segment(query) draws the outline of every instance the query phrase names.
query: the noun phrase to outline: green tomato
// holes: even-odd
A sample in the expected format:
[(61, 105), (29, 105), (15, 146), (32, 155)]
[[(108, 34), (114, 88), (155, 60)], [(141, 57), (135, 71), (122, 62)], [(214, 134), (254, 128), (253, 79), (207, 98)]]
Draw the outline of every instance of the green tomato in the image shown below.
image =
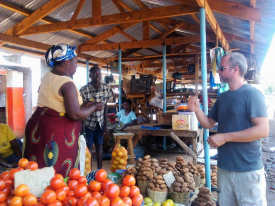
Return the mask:
[(155, 206), (161, 206), (161, 203), (160, 202), (156, 202), (152, 205)]
[(144, 204), (153, 203), (152, 199), (149, 197), (145, 197), (144, 200)]

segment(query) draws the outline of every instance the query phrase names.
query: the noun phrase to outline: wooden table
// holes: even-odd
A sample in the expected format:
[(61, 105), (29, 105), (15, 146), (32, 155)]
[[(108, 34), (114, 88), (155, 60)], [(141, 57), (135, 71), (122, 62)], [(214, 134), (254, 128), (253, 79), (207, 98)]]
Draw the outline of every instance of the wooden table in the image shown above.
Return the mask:
[(149, 135), (147, 136), (161, 136), (166, 137), (166, 136), (170, 137), (170, 133), (173, 132), (179, 137), (183, 140), (186, 138), (191, 138), (192, 140), (193, 150), (196, 154), (197, 152), (197, 144), (199, 140), (199, 134), (197, 131), (181, 130), (165, 129), (153, 130), (145, 129), (141, 129), (141, 126), (148, 126), (150, 127), (155, 126), (159, 126), (155, 124), (144, 124), (142, 125), (136, 125), (127, 127), (124, 131), (127, 132), (131, 132), (135, 134), (137, 138), (136, 137), (136, 141), (134, 141), (134, 147), (137, 143), (139, 139), (140, 140), (143, 136)]

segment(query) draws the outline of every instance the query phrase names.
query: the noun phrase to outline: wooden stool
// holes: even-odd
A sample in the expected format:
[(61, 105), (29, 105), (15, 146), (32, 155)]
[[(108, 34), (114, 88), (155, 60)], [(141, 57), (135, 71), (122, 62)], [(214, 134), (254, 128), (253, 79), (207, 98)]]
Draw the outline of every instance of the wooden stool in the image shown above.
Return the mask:
[(127, 149), (128, 153), (128, 155), (129, 163), (134, 164), (135, 164), (135, 157), (133, 143), (133, 138), (135, 134), (133, 133), (113, 133), (113, 134), (115, 138), (116, 144), (120, 144), (120, 140), (124, 139), (129, 141), (126, 143), (128, 143)]

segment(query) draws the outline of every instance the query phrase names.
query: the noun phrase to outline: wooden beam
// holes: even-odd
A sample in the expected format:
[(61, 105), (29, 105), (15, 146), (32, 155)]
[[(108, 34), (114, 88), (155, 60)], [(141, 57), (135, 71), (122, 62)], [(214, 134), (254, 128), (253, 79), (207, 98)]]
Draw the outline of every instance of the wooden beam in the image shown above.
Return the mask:
[(86, 41), (84, 44), (80, 45), (80, 47), (85, 44), (95, 44), (105, 40), (114, 35), (122, 30), (126, 29), (136, 24), (126, 24), (119, 26), (115, 26), (108, 30), (93, 38)]
[(101, 0), (91, 0), (92, 2), (92, 16), (94, 21), (100, 23), (101, 23), (101, 17), (102, 15), (101, 12), (102, 14), (101, 9), (102, 9), (101, 6)]
[(150, 39), (149, 23), (148, 21), (144, 21), (146, 22), (143, 22), (142, 26), (143, 24), (143, 40), (147, 40)]
[[(255, 22), (256, 21), (250, 21), (250, 38), (253, 42), (254, 38)], [(253, 8), (257, 7), (256, 6), (256, 0), (250, 0), (250, 6)], [(250, 44), (250, 51), (253, 55), (254, 53), (254, 44)]]
[(75, 22), (75, 21), (77, 18), (86, 0), (79, 0), (77, 7), (74, 12), (74, 13), (71, 18), (71, 22)]
[(208, 0), (196, 0), (197, 4), (201, 7), (205, 8), (206, 17), (213, 31), (216, 35), (218, 39), (221, 43), (223, 47), (226, 51), (230, 49), (229, 43), (227, 41), (216, 19), (207, 1)]
[(120, 29), (119, 32), (121, 34), (125, 37), (129, 39), (130, 40), (134, 41), (138, 40), (131, 35), (126, 32), (120, 28), (118, 29)]
[(200, 24), (200, 20), (197, 16), (196, 14), (193, 14), (191, 15), (193, 19), (196, 23)]
[[(7, 9), (16, 13), (18, 13), (24, 16), (30, 16), (32, 13), (33, 12), (29, 10), (24, 8), (19, 7), (7, 2), (0, 2), (0, 7)], [(78, 35), (83, 36), (89, 38), (91, 38), (95, 36), (90, 34), (89, 34), (85, 32), (78, 30), (69, 30), (69, 31)], [(43, 22), (48, 24), (52, 23), (56, 23), (59, 22), (58, 20), (51, 17), (45, 17), (41, 19), (38, 21)]]
[(228, 1), (222, 0), (216, 1), (218, 0), (208, 0), (209, 5), (213, 11), (223, 14), (236, 17), (244, 20), (248, 20), (255, 21), (259, 22), (261, 19), (261, 15), (259, 9), (254, 8), (252, 7), (246, 6), (238, 2)]
[[(30, 40), (13, 36), (8, 35), (6, 34), (0, 33), (0, 41), (8, 42), (10, 44), (16, 45), (27, 48), (39, 50), (37, 51), (46, 51), (52, 46), (47, 44), (46, 44)], [(103, 59), (99, 58), (84, 54), (80, 54), (78, 55), (80, 58), (87, 59), (93, 61), (95, 61), (99, 63), (106, 64), (106, 63)]]
[(46, 16), (53, 11), (67, 2), (69, 0), (51, 0), (45, 4), (40, 8), (36, 10), (28, 17), (27, 17), (24, 19), (19, 23), (15, 25), (12, 29), (8, 30), (7, 34), (12, 35), (19, 35), (31, 26), (42, 18)]
[(131, 8), (126, 4), (124, 2), (120, 0), (112, 0), (113, 3), (119, 8), (120, 12), (123, 12), (128, 11), (129, 12), (133, 10), (132, 8)]
[(181, 5), (177, 5), (175, 6), (171, 6), (154, 8), (140, 11), (127, 12), (123, 13), (107, 15), (101, 17), (102, 22), (100, 23), (96, 22), (95, 19), (88, 18), (80, 19), (76, 20), (75, 24), (72, 25), (70, 21), (60, 22), (53, 24), (35, 26), (31, 27), (21, 34), (27, 35), (28, 34), (42, 33), (51, 32), (55, 32), (64, 30), (81, 28), (93, 26), (100, 26), (116, 24), (131, 23), (136, 23), (144, 21), (148, 21), (158, 19), (168, 18), (172, 17), (188, 15), (198, 11), (191, 8), (185, 7)]
[(143, 40), (139, 41), (128, 42), (124, 42), (108, 44), (96, 44), (98, 45), (92, 44), (86, 44), (82, 45), (79, 49), (81, 52), (85, 51), (89, 51), (108, 50), (118, 50), (119, 48), (123, 50), (127, 49), (136, 48), (148, 48), (161, 45), (165, 43), (167, 45), (176, 45), (187, 44), (201, 41), (199, 36), (192, 36), (190, 37), (179, 37), (164, 39)]
[(162, 31), (158, 28), (152, 24), (149, 24), (149, 27), (154, 30), (154, 31), (158, 33), (162, 33)]
[[(250, 7), (238, 2), (223, 0), (208, 0), (208, 3), (211, 9), (215, 12), (220, 13), (226, 15), (233, 16), (244, 20), (260, 22), (261, 18), (260, 10), (252, 7)], [(172, 0), (178, 3), (185, 3), (185, 4), (190, 6), (193, 4), (193, 0)]]
[(182, 27), (185, 23), (184, 21), (183, 23), (181, 23), (173, 27), (173, 28), (166, 32), (161, 35), (161, 38), (165, 38), (172, 33), (177, 29)]

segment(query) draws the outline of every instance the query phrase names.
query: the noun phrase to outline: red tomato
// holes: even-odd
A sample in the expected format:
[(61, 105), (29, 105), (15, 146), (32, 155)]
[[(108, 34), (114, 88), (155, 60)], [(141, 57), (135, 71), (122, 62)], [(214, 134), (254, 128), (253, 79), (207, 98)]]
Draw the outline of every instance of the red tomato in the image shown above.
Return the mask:
[(28, 159), (25, 158), (21, 158), (18, 162), (18, 166), (21, 168), (26, 169), (28, 162), (29, 162)]
[(72, 168), (69, 173), (69, 177), (72, 179), (74, 179), (78, 180), (80, 178), (81, 174), (79, 169), (77, 168)]
[(95, 198), (91, 197), (87, 199), (85, 206), (99, 206), (99, 203)]
[(130, 193), (130, 187), (129, 186), (125, 186), (125, 185), (121, 187), (120, 190), (120, 197), (128, 197)]
[(125, 197), (122, 199), (124, 203), (128, 206), (132, 206), (132, 199), (129, 197)]
[(7, 199), (7, 194), (2, 191), (0, 191), (0, 201), (1, 203), (6, 201)]
[(86, 177), (82, 176), (78, 179), (79, 184), (82, 184), (87, 185), (87, 181)]
[(72, 190), (74, 190), (78, 185), (78, 181), (73, 179), (74, 180), (69, 180), (68, 183), (69, 188)]
[(124, 204), (123, 200), (119, 197), (115, 197), (117, 198), (113, 198), (111, 201), (111, 206), (123, 206)]
[(126, 175), (123, 179), (123, 185), (130, 186), (134, 186), (136, 183), (135, 177), (134, 177), (131, 175)]
[(10, 178), (13, 179), (14, 179), (14, 174), (20, 171), (20, 169), (18, 168), (14, 168), (16, 169), (11, 169), (10, 172)]
[(119, 186), (116, 184), (110, 184), (107, 189), (106, 191), (106, 195), (110, 198), (112, 199), (119, 196), (120, 190)]
[(52, 178), (50, 182), (50, 186), (55, 190), (56, 190), (65, 186), (65, 182), (61, 179), (57, 177), (53, 177), (55, 178)]
[(56, 200), (56, 201), (47, 205), (48, 206), (62, 206), (62, 203), (60, 201)]
[(102, 185), (102, 189), (101, 190), (105, 192), (105, 191), (108, 187), (109, 185), (113, 183), (111, 180), (107, 179), (103, 181), (101, 187)]
[(56, 199), (60, 201), (63, 201), (66, 197), (67, 193), (68, 192), (64, 190), (64, 186), (63, 188), (59, 188), (56, 192)]
[(11, 192), (11, 188), (10, 187), (6, 187), (1, 191), (4, 192), (8, 197)]
[(101, 196), (101, 199), (99, 200), (100, 206), (110, 206), (110, 199), (109, 198), (105, 196)]
[(14, 182), (12, 179), (7, 179), (5, 180), (4, 180), (6, 187), (10, 187), (13, 186)]
[(93, 192), (91, 193), (92, 197), (93, 197), (99, 201), (100, 200), (102, 195), (101, 194), (100, 192)]
[(9, 171), (4, 171), (6, 172), (1, 173), (0, 178), (1, 179), (5, 181), (6, 180), (10, 179), (10, 175)]
[(0, 179), (0, 191), (3, 190), (6, 186), (5, 182), (3, 181), (5, 180)]
[(69, 190), (67, 193), (68, 198), (69, 197), (73, 197), (74, 195), (74, 191), (73, 190)]
[(61, 174), (57, 173), (56, 173), (54, 177), (54, 178), (58, 178), (64, 181), (64, 178)]
[(29, 187), (27, 185), (23, 184), (22, 184), (18, 186), (17, 186), (14, 192), (16, 196), (24, 197), (25, 196), (29, 194), (30, 192)]
[(88, 191), (88, 189), (86, 185), (81, 185), (83, 184), (79, 185), (75, 188), (74, 193), (75, 191), (75, 196), (80, 198), (81, 197), (85, 195)]
[(10, 201), (9, 206), (22, 206), (23, 204), (22, 198), (17, 196), (14, 196)]
[(68, 202), (68, 205), (71, 206), (76, 206), (77, 204), (77, 199), (74, 197), (68, 197), (65, 202)]
[(29, 161), (27, 165), (26, 169), (34, 170), (38, 169), (38, 163), (34, 161)]
[(140, 194), (140, 189), (136, 186), (131, 186), (130, 189), (130, 193), (129, 195), (132, 199), (135, 195), (136, 196)]
[[(68, 186), (64, 186), (64, 187), (62, 187), (63, 190), (64, 190), (65, 192), (68, 192), (70, 189)], [(60, 189), (61, 189), (61, 188)]]
[(95, 176), (95, 180), (101, 182), (102, 182), (107, 178), (107, 174), (106, 170), (102, 169), (100, 169), (96, 172)]
[(99, 192), (101, 189), (101, 183), (97, 181), (91, 181), (88, 186), (90, 191), (93, 192)]
[(141, 194), (134, 196), (132, 199), (132, 205), (135, 206), (140, 206), (142, 204), (143, 200), (143, 196)]
[(37, 204), (37, 202), (38, 202), (36, 197), (32, 194), (30, 194), (26, 195), (23, 199), (23, 205), (26, 206), (33, 206)]
[(56, 193), (52, 190), (47, 190), (42, 194), (41, 199), (40, 199), (43, 204), (48, 204), (52, 203), (56, 201)]

